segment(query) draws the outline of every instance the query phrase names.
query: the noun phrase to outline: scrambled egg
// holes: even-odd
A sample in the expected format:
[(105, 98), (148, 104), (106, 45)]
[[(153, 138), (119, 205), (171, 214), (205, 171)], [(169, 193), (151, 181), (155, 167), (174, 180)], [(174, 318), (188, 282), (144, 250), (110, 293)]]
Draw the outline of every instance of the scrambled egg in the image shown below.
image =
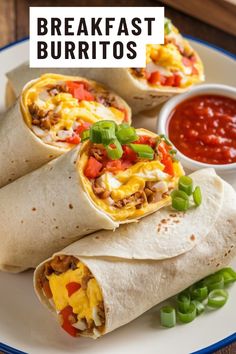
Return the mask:
[[(74, 122), (81, 118), (84, 122), (94, 123), (99, 120), (113, 120), (120, 124), (124, 118), (124, 112), (114, 107), (106, 107), (101, 103), (93, 101), (80, 101), (80, 102), (69, 93), (60, 93), (54, 96), (45, 95), (45, 101), (39, 95), (46, 91), (46, 87), (49, 85), (56, 85), (60, 82), (52, 74), (52, 78), (47, 74), (42, 76), (42, 78), (35, 82), (23, 95), (23, 102), (25, 107), (34, 103), (41, 109), (46, 112), (52, 110), (57, 113), (60, 118), (57, 124), (56, 124), (49, 130), (55, 134), (60, 130), (68, 130), (72, 129)], [(31, 126), (32, 122), (31, 116), (28, 110), (26, 110), (27, 115), (26, 119), (29, 126)]]
[(81, 284), (82, 278), (86, 274), (88, 270), (86, 266), (80, 262), (77, 265), (78, 268), (74, 270), (70, 269), (64, 273), (57, 275), (54, 273), (48, 276), (49, 283), (53, 296), (53, 300), (57, 311), (60, 311), (69, 305), (73, 308), (73, 312), (78, 315), (80, 319), (84, 318), (88, 321), (93, 319), (93, 309), (103, 300), (101, 291), (99, 286), (95, 278), (90, 279), (87, 285), (87, 289), (84, 290), (81, 288), (74, 293), (69, 297), (66, 285), (71, 282), (77, 282)]

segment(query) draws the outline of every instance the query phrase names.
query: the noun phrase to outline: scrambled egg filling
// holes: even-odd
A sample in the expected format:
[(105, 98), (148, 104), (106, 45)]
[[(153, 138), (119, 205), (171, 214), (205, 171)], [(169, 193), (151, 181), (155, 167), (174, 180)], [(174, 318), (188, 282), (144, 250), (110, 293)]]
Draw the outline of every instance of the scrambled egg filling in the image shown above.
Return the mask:
[(88, 270), (86, 266), (79, 261), (75, 270), (69, 269), (64, 273), (57, 275), (54, 273), (48, 276), (47, 276), (52, 294), (56, 310), (60, 311), (67, 307), (68, 305), (72, 307), (73, 313), (78, 315), (78, 320), (82, 319), (86, 319), (87, 322), (94, 320), (94, 310), (99, 304), (103, 300), (101, 291), (99, 286), (95, 278), (92, 278), (88, 281), (86, 290), (81, 288), (75, 292), (69, 297), (68, 292), (66, 285), (72, 282), (75, 282), (81, 284), (83, 276), (86, 276)]
[(115, 207), (113, 203), (130, 197), (137, 192), (143, 192), (146, 184), (146, 182), (163, 182), (162, 187), (166, 191), (170, 188), (175, 188), (179, 177), (184, 174), (182, 167), (179, 162), (174, 162), (173, 165), (175, 176), (173, 177), (163, 171), (165, 166), (158, 160), (148, 161), (141, 161), (136, 163), (132, 166), (124, 171), (121, 171), (115, 174), (108, 172), (103, 173), (97, 180), (100, 186), (106, 190), (111, 192), (110, 198), (105, 199), (101, 199), (94, 193), (91, 182), (83, 175), (83, 169), (88, 160), (88, 157), (86, 153), (82, 154), (78, 165), (81, 177), (87, 191), (94, 203), (110, 215), (115, 220), (120, 221), (134, 218), (138, 218), (145, 214), (148, 214), (170, 203), (170, 198), (168, 195), (164, 196), (159, 202), (149, 203), (145, 198), (141, 208), (136, 208), (135, 200), (130, 200), (130, 202), (120, 208)]
[[(47, 142), (50, 143), (50, 140), (55, 141), (63, 141), (67, 137), (72, 136), (78, 125), (84, 122), (92, 124), (100, 120), (113, 120), (118, 123), (122, 123), (125, 117), (125, 113), (123, 111), (111, 106), (106, 106), (102, 103), (90, 100), (79, 100), (73, 97), (71, 93), (65, 92), (59, 92), (52, 95), (48, 94), (48, 89), (56, 88), (60, 85), (65, 85), (67, 82), (57, 75), (53, 75), (45, 74), (23, 93), (22, 99), (25, 112), (25, 118), (26, 122), (38, 136), (42, 138), (45, 130), (48, 132)], [(36, 115), (46, 118), (48, 113), (52, 123), (48, 127), (40, 125), (40, 129), (34, 125), (34, 117), (32, 117), (32, 112), (30, 112), (30, 107), (37, 107)], [(101, 89), (102, 88), (96, 87), (98, 94)], [(54, 116), (51, 120), (52, 114)]]

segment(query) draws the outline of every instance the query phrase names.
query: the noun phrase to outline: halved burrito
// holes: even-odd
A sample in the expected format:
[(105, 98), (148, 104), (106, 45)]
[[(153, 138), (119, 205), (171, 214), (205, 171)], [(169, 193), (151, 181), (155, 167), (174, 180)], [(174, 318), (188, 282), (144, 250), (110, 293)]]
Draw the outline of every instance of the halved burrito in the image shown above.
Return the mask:
[(75, 77), (52, 74), (45, 74), (39, 78), (28, 83), (23, 90), (20, 99), (15, 106), (10, 109), (0, 121), (0, 137), (1, 141), (0, 158), (0, 167), (1, 171), (0, 182), (0, 187), (31, 171), (39, 167), (58, 156), (70, 150), (81, 141), (81, 134), (94, 123), (100, 120), (108, 119), (120, 123), (130, 123), (131, 119), (131, 111), (127, 104), (119, 97), (96, 82), (90, 81), (80, 77)]
[(203, 195), (203, 202), (200, 207), (191, 209), (184, 213), (174, 211), (168, 208), (149, 216), (136, 225), (132, 224), (120, 227), (114, 234), (108, 231), (104, 232), (98, 232), (71, 245), (38, 266), (35, 272), (34, 279), (35, 289), (40, 301), (57, 314), (60, 324), (65, 331), (73, 336), (85, 336), (96, 338), (130, 322), (152, 307), (169, 297), (173, 296), (204, 277), (229, 264), (236, 254), (236, 194), (232, 187), (218, 177), (211, 170), (203, 170), (192, 174), (193, 181), (201, 187)]
[[(172, 96), (187, 90), (193, 85), (200, 83), (204, 81), (204, 70), (202, 62), (198, 54), (186, 39), (181, 35), (176, 27), (172, 24), (170, 20), (165, 19), (165, 43), (161, 45), (156, 44), (147, 45), (146, 52), (146, 68), (89, 68), (67, 69), (67, 71), (72, 73), (77, 72), (77, 74), (103, 83), (114, 90), (122, 97), (126, 100), (132, 109), (133, 114), (150, 109), (157, 106)], [(7, 74), (8, 80), (8, 84), (6, 94), (8, 104), (11, 104), (13, 99), (18, 96), (21, 88), (25, 83), (27, 77), (29, 81), (36, 73), (43, 73), (45, 69), (29, 69), (28, 63), (25, 63)], [(63, 74), (66, 69), (59, 69)]]
[[(28, 268), (37, 266), (42, 260), (85, 235), (101, 229), (108, 229), (113, 230), (123, 223), (134, 221), (170, 203), (170, 193), (176, 187), (179, 178), (183, 173), (180, 163), (174, 160), (174, 156), (170, 153), (172, 148), (164, 140), (153, 133), (142, 129), (136, 130), (127, 125), (116, 126), (117, 131), (126, 139), (130, 129), (135, 138), (132, 144), (121, 144), (121, 158), (114, 158), (115, 149), (110, 146), (92, 143), (90, 139), (81, 145), (35, 171), (26, 175), (10, 184), (0, 189), (0, 222), (1, 226), (0, 241), (1, 245), (0, 254), (0, 269), (13, 272), (18, 272)], [(115, 124), (110, 120), (96, 123), (95, 128), (101, 123)], [(90, 128), (90, 134), (94, 134)], [(140, 151), (144, 151), (144, 157)], [(37, 236), (40, 229), (40, 237)]]

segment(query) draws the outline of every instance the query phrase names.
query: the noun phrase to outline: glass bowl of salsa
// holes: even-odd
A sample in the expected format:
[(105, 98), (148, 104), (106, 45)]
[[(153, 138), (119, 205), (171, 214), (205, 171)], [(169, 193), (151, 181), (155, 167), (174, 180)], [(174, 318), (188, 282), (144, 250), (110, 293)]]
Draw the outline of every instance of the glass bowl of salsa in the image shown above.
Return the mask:
[(186, 93), (178, 95), (166, 102), (160, 111), (157, 126), (157, 130), (159, 134), (165, 134), (173, 144), (177, 151), (177, 156), (181, 161), (186, 170), (193, 171), (202, 168), (213, 167), (220, 175), (234, 173), (236, 178), (236, 88), (229, 86), (218, 84), (203, 84), (193, 88)]

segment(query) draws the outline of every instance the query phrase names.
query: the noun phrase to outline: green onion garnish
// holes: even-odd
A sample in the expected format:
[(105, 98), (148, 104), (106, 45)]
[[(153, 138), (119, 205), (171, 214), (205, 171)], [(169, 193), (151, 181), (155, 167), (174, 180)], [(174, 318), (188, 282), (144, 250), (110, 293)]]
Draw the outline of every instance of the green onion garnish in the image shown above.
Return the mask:
[[(119, 141), (116, 139), (110, 143), (110, 144), (106, 146), (106, 150), (109, 158), (113, 160), (120, 159), (123, 154), (123, 150), (121, 145)], [(114, 145), (114, 147), (112, 146), (110, 145)]]
[(207, 298), (208, 294), (208, 290), (207, 286), (197, 287), (198, 286), (191, 288), (190, 287), (191, 297), (191, 298), (195, 300), (202, 301)]
[(187, 293), (185, 292), (180, 293), (177, 297), (177, 305), (179, 310), (184, 313), (184, 312), (188, 311), (188, 309), (190, 305), (191, 299), (190, 300), (190, 295)]
[(189, 206), (189, 198), (187, 194), (183, 191), (179, 190), (175, 190), (171, 193), (172, 203), (172, 207), (177, 210), (180, 211), (184, 211), (188, 210)]
[(90, 130), (86, 130), (82, 132), (81, 142), (82, 140), (82, 142), (88, 139), (89, 139), (90, 135)]
[(186, 194), (190, 196), (193, 192), (193, 181), (191, 177), (187, 176), (181, 176), (179, 179), (178, 186), (179, 190), (181, 190), (185, 192)]
[(164, 25), (164, 29), (165, 35), (167, 35), (171, 33), (172, 29), (172, 24), (170, 20), (166, 18), (165, 17)]
[(220, 307), (224, 306), (228, 299), (228, 293), (226, 290), (220, 289), (214, 289), (209, 293), (208, 300), (208, 306), (214, 308), (220, 308)]
[(192, 300), (194, 301), (190, 302), (194, 304), (196, 308), (196, 312), (197, 316), (198, 316), (204, 312), (205, 311), (205, 307), (203, 303), (197, 300)]
[(159, 135), (162, 140), (164, 140), (167, 145), (172, 146), (172, 144), (165, 134), (161, 134)]
[(223, 289), (224, 287), (224, 279), (222, 275), (217, 273), (212, 275), (211, 275), (205, 278), (202, 283), (203, 283), (203, 285), (207, 287), (209, 292), (212, 290), (217, 289)]
[(171, 193), (171, 197), (174, 198), (178, 197), (179, 198), (186, 199), (184, 200), (189, 200), (189, 198), (187, 194), (183, 191), (179, 190), (173, 190)]
[(118, 128), (116, 132), (116, 136), (120, 143), (123, 144), (127, 144), (136, 141), (138, 138), (138, 134), (137, 136), (135, 128), (129, 126), (125, 124), (121, 124), (123, 125), (118, 126)]
[(195, 307), (194, 303), (190, 303), (189, 307), (188, 308), (185, 312), (181, 312), (180, 310), (177, 310), (177, 316), (180, 321), (184, 323), (188, 323), (193, 321), (196, 317), (197, 312), (196, 309), (196, 305)]
[(224, 285), (227, 285), (231, 283), (236, 281), (236, 273), (232, 268), (229, 267), (222, 269), (215, 274), (219, 274), (223, 276), (224, 280)]
[(167, 327), (170, 328), (175, 326), (176, 324), (176, 313), (175, 309), (171, 306), (165, 306), (160, 309), (160, 316), (161, 324), (163, 327)]
[(194, 191), (193, 194), (193, 199), (196, 205), (198, 206), (200, 205), (202, 201), (202, 197), (201, 190), (199, 186), (197, 186)]
[(151, 160), (153, 159), (154, 153), (153, 149), (148, 145), (142, 144), (130, 144), (129, 146), (131, 147), (133, 151), (135, 151), (138, 155), (139, 157)]
[(107, 121), (100, 121), (95, 123), (90, 129), (90, 140), (94, 143), (99, 143), (97, 144), (103, 143), (101, 144), (108, 145), (112, 140), (116, 139), (115, 133), (116, 129), (116, 125), (114, 121), (110, 121), (106, 120)]

